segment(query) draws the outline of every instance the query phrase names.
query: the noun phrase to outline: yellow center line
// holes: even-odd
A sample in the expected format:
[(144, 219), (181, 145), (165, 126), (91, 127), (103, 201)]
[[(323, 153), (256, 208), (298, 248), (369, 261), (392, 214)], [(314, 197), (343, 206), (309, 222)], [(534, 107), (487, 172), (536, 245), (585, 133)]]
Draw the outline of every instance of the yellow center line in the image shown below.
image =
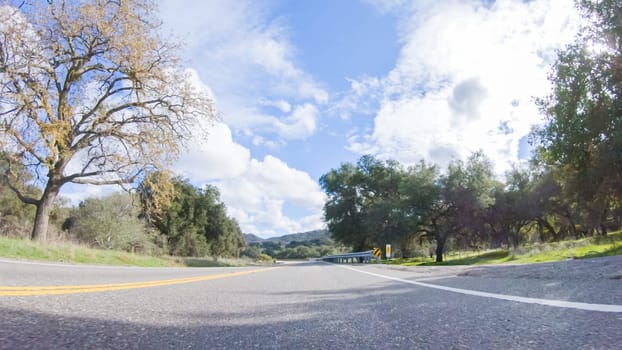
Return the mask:
[(226, 273), (202, 276), (183, 278), (151, 281), (110, 284), (80, 285), (52, 286), (0, 286), (0, 296), (26, 296), (71, 294), (101, 292), (153, 287), (190, 283), (246, 275), (269, 270), (272, 268), (264, 268), (252, 270)]

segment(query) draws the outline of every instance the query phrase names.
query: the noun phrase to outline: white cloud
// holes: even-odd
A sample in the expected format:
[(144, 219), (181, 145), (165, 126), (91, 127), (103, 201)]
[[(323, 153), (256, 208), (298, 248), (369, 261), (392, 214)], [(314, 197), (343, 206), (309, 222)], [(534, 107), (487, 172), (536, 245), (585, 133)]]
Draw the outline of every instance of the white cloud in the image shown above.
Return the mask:
[(176, 168), (181, 175), (197, 182), (206, 182), (219, 179), (239, 176), (245, 172), (247, 168), (251, 158), (249, 150), (233, 141), (230, 129), (225, 124), (219, 123), (209, 129), (207, 141), (193, 143), (189, 148), (188, 152), (184, 154), (178, 162)]
[(278, 158), (268, 155), (262, 161), (251, 159), (245, 172), (239, 176), (220, 180), (218, 185), (224, 190), (230, 188), (232, 192), (224, 196), (248, 208), (273, 202), (273, 200), (283, 199), (303, 208), (320, 210), (324, 202), (324, 196), (317, 183), (305, 172), (291, 168)]
[(278, 130), (280, 135), (287, 139), (299, 139), (304, 138), (313, 134), (316, 128), (316, 122), (318, 111), (314, 105), (308, 103), (301, 106), (297, 106), (293, 112), (283, 121), (276, 119), (274, 123)]
[[(286, 140), (304, 139), (314, 134), (317, 127), (317, 121), (319, 117), (319, 112), (316, 106), (310, 103), (303, 104), (294, 106), (290, 112), (279, 117), (269, 114), (265, 114), (253, 108), (244, 109), (240, 109), (240, 113), (244, 115), (245, 125), (239, 125), (238, 129), (242, 131), (244, 135), (250, 137), (254, 145), (265, 145), (271, 148), (276, 148), (285, 144)], [(224, 119), (228, 121), (229, 117)]]
[(484, 99), (487, 95), (487, 90), (481, 83), (478, 78), (471, 78), (458, 83), (454, 88), (448, 102), (454, 115), (458, 117), (465, 117), (471, 119), (475, 119), (479, 118), (479, 109)]
[[(318, 184), (305, 172), (291, 168), (281, 160), (268, 154), (262, 161), (252, 158), (249, 150), (233, 140), (230, 128), (221, 122), (210, 128), (207, 141), (197, 142), (179, 161), (175, 167), (176, 171), (196, 184), (212, 183), (219, 188), (223, 202), (227, 205), (230, 215), (237, 219), (243, 231), (255, 233), (265, 237), (273, 235), (312, 230), (324, 227), (321, 215), (325, 197)], [(285, 214), (286, 206), (298, 208), (304, 214), (300, 217), (293, 217)]]
[(377, 79), (367, 77), (352, 83), (353, 92), (343, 100), (354, 106), (357, 101), (376, 96), (380, 104), (375, 117), (373, 131), (351, 137), (348, 148), (356, 153), (371, 153), (409, 163), (425, 158), (445, 166), (452, 158), (465, 159), (471, 152), (482, 149), (495, 161), (499, 173), (508, 168), (509, 162), (518, 160), (518, 141), (527, 134), (533, 125), (540, 122), (539, 113), (533, 102), (533, 97), (546, 95), (549, 85), (546, 77), (555, 49), (572, 40), (578, 28), (579, 19), (571, 1), (552, 0), (524, 1), (504, 0), (492, 4), (476, 1), (373, 2), (382, 10), (394, 13), (399, 19), (399, 35), (403, 45), (394, 69), (387, 76)]
[(255, 146), (263, 146), (269, 149), (273, 150), (277, 150), (282, 146), (284, 145), (283, 141), (276, 141), (268, 139), (265, 138), (259, 135), (254, 135), (252, 138), (252, 144)]
[(291, 104), (286, 101), (281, 99), (279, 100), (271, 100), (261, 99), (259, 102), (260, 105), (278, 108), (281, 112), (285, 113), (289, 113), (292, 109)]
[[(328, 94), (314, 79), (296, 64), (296, 49), (291, 45), (287, 36), (287, 29), (282, 20), (269, 17), (266, 11), (267, 3), (248, 1), (235, 1), (219, 0), (198, 2), (163, 0), (159, 3), (165, 26), (187, 42), (186, 52), (192, 59), (189, 63), (198, 69), (204, 81), (212, 87), (219, 102), (219, 108), (227, 125), (236, 130), (242, 130), (251, 137), (259, 134), (276, 133), (284, 139), (305, 138), (314, 133), (317, 113), (313, 114), (313, 121), (307, 118), (301, 123), (297, 123), (300, 119), (292, 120), (296, 115), (290, 114), (292, 110), (309, 109), (309, 105), (319, 105), (327, 102)], [(266, 106), (278, 107), (276, 113), (265, 113)]]

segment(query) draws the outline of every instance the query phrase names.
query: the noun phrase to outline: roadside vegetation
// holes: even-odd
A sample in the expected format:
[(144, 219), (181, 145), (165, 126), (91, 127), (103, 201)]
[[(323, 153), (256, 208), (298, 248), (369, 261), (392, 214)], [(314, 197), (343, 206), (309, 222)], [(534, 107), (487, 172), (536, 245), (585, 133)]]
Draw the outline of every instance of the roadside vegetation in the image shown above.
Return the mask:
[(414, 266), (459, 265), (470, 265), (516, 263), (522, 264), (533, 263), (558, 261), (572, 259), (580, 259), (593, 258), (616, 255), (622, 255), (622, 230), (605, 236), (590, 237), (577, 240), (524, 245), (515, 250), (500, 249), (477, 252), (461, 251), (447, 253), (443, 262), (435, 262), (433, 258), (427, 257), (392, 259), (382, 262), (391, 265)]
[(199, 257), (185, 257), (162, 255), (157, 256), (133, 253), (119, 250), (99, 249), (91, 248), (85, 245), (64, 241), (57, 241), (44, 243), (25, 239), (5, 237), (0, 236), (0, 258), (7, 258), (21, 260), (68, 263), (106, 265), (150, 267), (223, 267), (257, 265), (269, 265), (273, 264), (273, 259), (269, 258), (264, 260), (245, 257), (239, 258)]
[(271, 257), (247, 257), (241, 260), (246, 244), (236, 221), (226, 215), (226, 206), (220, 201), (217, 189), (210, 186), (197, 188), (180, 178), (168, 178), (171, 188), (169, 201), (155, 209), (151, 207), (149, 184), (142, 184), (139, 193), (117, 193), (101, 198), (89, 198), (72, 207), (63, 197), (57, 200), (50, 214), (50, 223), (46, 241), (28, 240), (34, 219), (34, 209), (24, 205), (7, 187), (0, 185), (0, 251), (0, 257), (81, 263), (146, 266), (227, 266), (272, 261)]
[(182, 260), (169, 257), (160, 257), (136, 254), (114, 250), (107, 250), (90, 248), (86, 246), (68, 242), (50, 242), (44, 243), (17, 238), (0, 237), (0, 257), (25, 260), (74, 263), (117, 265), (122, 265), (152, 267), (161, 267), (184, 266)]

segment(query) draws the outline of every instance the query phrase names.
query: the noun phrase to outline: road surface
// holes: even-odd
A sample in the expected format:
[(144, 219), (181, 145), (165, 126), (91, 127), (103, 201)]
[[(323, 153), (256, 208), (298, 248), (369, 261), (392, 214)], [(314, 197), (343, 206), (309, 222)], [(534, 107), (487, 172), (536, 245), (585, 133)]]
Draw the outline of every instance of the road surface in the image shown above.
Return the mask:
[(522, 266), (441, 267), (398, 267), (371, 265), (334, 265), (318, 262), (290, 264), (269, 268), (257, 267), (233, 268), (150, 268), (106, 267), (0, 261), (0, 349), (356, 349), (622, 349), (622, 256)]

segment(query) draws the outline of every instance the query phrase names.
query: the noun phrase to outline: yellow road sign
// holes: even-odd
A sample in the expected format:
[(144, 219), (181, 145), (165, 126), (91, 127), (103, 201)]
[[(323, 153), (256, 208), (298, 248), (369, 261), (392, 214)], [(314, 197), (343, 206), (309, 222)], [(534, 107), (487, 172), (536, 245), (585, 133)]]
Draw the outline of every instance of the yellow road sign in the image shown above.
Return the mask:
[(391, 256), (391, 246), (390, 244), (386, 244), (386, 248), (385, 253), (387, 258), (390, 258)]
[(382, 253), (380, 249), (378, 248), (373, 248), (373, 253), (376, 257), (380, 257)]

